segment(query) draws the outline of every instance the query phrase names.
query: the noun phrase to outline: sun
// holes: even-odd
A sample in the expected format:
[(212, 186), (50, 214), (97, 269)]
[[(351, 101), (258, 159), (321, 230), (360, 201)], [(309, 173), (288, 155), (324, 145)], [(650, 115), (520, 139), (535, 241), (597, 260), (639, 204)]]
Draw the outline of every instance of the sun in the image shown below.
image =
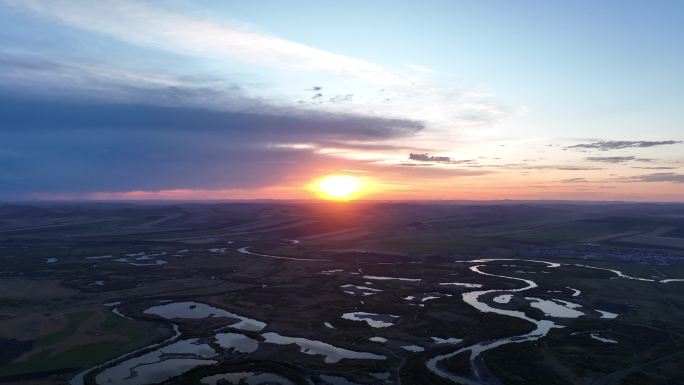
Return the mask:
[(353, 199), (361, 190), (361, 183), (358, 177), (343, 175), (332, 175), (323, 178), (314, 183), (314, 187), (320, 194), (322, 198), (346, 201)]

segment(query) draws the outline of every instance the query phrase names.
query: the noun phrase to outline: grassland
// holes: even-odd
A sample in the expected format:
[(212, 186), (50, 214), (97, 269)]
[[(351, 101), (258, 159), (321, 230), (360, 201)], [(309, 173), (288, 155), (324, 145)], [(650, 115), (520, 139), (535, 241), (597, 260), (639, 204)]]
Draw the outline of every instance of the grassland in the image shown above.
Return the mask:
[[(684, 291), (681, 283), (658, 283), (661, 279), (684, 278), (684, 249), (675, 244), (619, 242), (623, 238), (639, 234), (675, 238), (684, 224), (682, 205), (577, 205), (558, 203), (427, 204), (357, 203), (346, 205), (290, 203), (151, 205), (124, 204), (0, 206), (0, 341), (17, 348), (0, 360), (0, 382), (62, 384), (79, 371), (171, 336), (171, 322), (144, 313), (145, 309), (162, 301), (199, 301), (268, 323), (267, 331), (321, 341), (349, 349), (386, 355), (384, 362), (343, 361), (333, 366), (323, 363), (320, 357), (301, 354), (296, 347), (264, 344), (254, 353), (243, 355), (222, 351), (219, 364), (194, 370), (168, 383), (182, 384), (225, 370), (275, 372), (299, 384), (329, 373), (359, 384), (376, 384), (369, 372), (388, 372), (394, 384), (449, 384), (426, 369), (424, 360), (454, 349), (431, 342), (434, 336), (464, 339), (457, 347), (530, 332), (529, 321), (478, 311), (463, 301), (462, 294), (473, 289), (439, 283), (456, 282), (480, 285), (485, 289), (513, 289), (521, 282), (477, 274), (460, 260), (476, 258), (542, 259), (564, 264), (555, 270), (523, 261), (487, 264), (487, 273), (533, 280), (538, 286), (524, 295), (548, 299), (557, 296), (590, 310), (584, 318), (556, 320), (561, 326), (539, 341), (505, 345), (482, 356), (492, 377), (505, 384), (670, 384), (680, 382), (684, 345)], [(226, 324), (222, 319), (174, 320), (185, 338), (200, 338), (220, 350), (213, 341), (214, 329)], [(339, 317), (342, 313), (362, 310), (399, 316), (399, 323), (380, 330)], [(521, 297), (497, 306), (539, 319), (546, 317)], [(443, 363), (448, 370), (472, 376), (465, 353)], [(345, 293), (341, 286), (352, 283), (381, 290), (376, 294), (362, 297)], [(451, 295), (412, 305), (406, 297), (434, 292)], [(618, 279), (610, 271), (581, 268), (578, 264), (616, 270), (652, 281)], [(616, 347), (590, 338), (592, 332), (620, 341)], [(296, 259), (280, 259), (239, 253), (242, 246), (259, 253)], [(420, 281), (370, 280), (364, 276), (403, 277)], [(620, 314), (616, 319), (600, 319), (595, 308)], [(401, 344), (424, 346), (425, 352), (412, 353), (400, 348)], [(384, 345), (368, 341), (378, 334), (390, 340)], [(260, 333), (250, 332), (251, 337), (261, 341)], [(575, 298), (568, 287), (582, 292)], [(112, 313), (114, 307), (127, 318)]]

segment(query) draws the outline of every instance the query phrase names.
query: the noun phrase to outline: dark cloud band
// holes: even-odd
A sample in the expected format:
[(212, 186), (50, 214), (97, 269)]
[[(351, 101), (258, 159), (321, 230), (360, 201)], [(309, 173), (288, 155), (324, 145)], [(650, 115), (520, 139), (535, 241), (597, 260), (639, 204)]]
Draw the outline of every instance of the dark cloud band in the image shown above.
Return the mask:
[(669, 140), (663, 141), (599, 141), (591, 143), (579, 144), (566, 147), (566, 149), (577, 150), (591, 150), (593, 149), (603, 151), (630, 148), (644, 148), (667, 145), (681, 144), (683, 141)]

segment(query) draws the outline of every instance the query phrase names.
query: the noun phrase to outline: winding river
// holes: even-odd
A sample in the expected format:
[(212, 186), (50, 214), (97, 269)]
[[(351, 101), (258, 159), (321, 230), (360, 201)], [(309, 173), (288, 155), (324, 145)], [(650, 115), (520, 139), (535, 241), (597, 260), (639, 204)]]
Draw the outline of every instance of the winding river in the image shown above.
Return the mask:
[[(509, 293), (526, 291), (538, 287), (534, 281), (521, 278), (491, 274), (482, 271), (483, 263), (498, 261), (521, 261), (544, 264), (549, 268), (557, 268), (564, 264), (539, 260), (507, 259), (501, 259), (490, 259), (462, 260), (457, 262), (480, 263), (479, 265), (471, 266), (470, 270), (476, 273), (487, 276), (513, 280), (521, 282), (526, 285), (516, 289), (497, 289), (467, 292), (462, 294), (463, 301), (484, 313), (493, 313), (525, 320), (535, 325), (535, 329), (526, 334), (486, 341), (461, 348), (452, 352), (434, 357), (426, 362), (427, 368), (436, 375), (456, 383), (466, 385), (501, 384), (496, 378), (491, 377), (487, 371), (482, 357), (482, 353), (506, 344), (517, 343), (540, 339), (548, 334), (551, 329), (558, 326), (551, 320), (536, 320), (527, 316), (524, 312), (494, 308), (479, 300), (481, 296), (491, 293)], [(443, 361), (458, 355), (468, 351), (471, 371), (471, 376), (467, 377), (450, 372), (444, 368)], [(625, 274), (618, 270), (579, 264), (573, 264), (572, 266), (607, 271), (615, 274), (617, 278), (646, 282), (664, 283), (680, 281), (680, 279), (674, 279), (658, 280), (636, 277)], [(496, 303), (507, 303), (511, 294), (502, 294), (497, 297)], [(615, 318), (617, 314), (600, 311), (601, 318)], [(573, 291), (572, 296), (577, 296), (581, 293), (578, 289), (567, 288)], [(571, 311), (575, 306), (568, 306), (567, 310)], [(556, 300), (568, 304), (575, 305), (566, 301)], [(533, 300), (537, 298), (527, 298)]]
[(69, 385), (85, 385), (85, 376), (94, 371), (117, 362), (133, 357), (139, 353), (147, 350), (151, 350), (162, 346), (178, 339), (181, 335), (181, 334), (178, 324), (173, 324), (173, 328), (174, 334), (170, 337), (158, 343), (153, 344), (125, 354), (88, 369), (78, 374), (70, 380)]
[[(547, 320), (536, 320), (529, 317), (523, 312), (511, 310), (499, 309), (490, 306), (479, 300), (481, 296), (491, 293), (505, 293), (520, 292), (532, 289), (538, 286), (534, 281), (520, 278), (497, 275), (483, 272), (479, 269), (485, 265), (470, 266), (471, 271), (482, 275), (519, 281), (525, 283), (524, 287), (513, 289), (495, 289), (467, 292), (462, 295), (465, 302), (484, 313), (493, 313), (518, 318), (534, 324), (536, 328), (527, 334), (485, 341), (456, 350), (452, 352), (434, 357), (426, 362), (427, 369), (439, 376), (460, 384), (471, 385), (479, 385), (489, 382), (485, 380), (485, 369), (480, 356), (484, 352), (506, 344), (523, 342), (543, 338), (555, 325), (554, 321)], [(470, 352), (470, 365), (472, 372), (472, 378), (461, 376), (444, 369), (440, 363), (445, 360), (465, 352)], [(558, 267), (558, 264), (540, 261), (531, 261), (547, 264), (547, 267)], [(494, 260), (477, 260), (471, 261), (476, 263), (489, 262)]]
[(257, 253), (249, 251), (249, 246), (237, 249), (238, 252), (242, 254), (257, 256), (275, 259), (289, 260), (298, 261), (321, 262), (330, 262), (330, 260), (323, 259), (303, 258), (289, 257), (279, 256), (267, 254)]
[[(469, 268), (472, 272), (485, 276), (518, 281), (523, 287), (511, 289), (495, 289), (464, 292), (462, 296), (464, 302), (483, 313), (493, 313), (526, 321), (534, 325), (534, 329), (525, 334), (484, 341), (457, 349), (451, 352), (433, 357), (425, 363), (428, 369), (435, 375), (459, 384), (468, 385), (500, 385), (499, 380), (492, 376), (486, 367), (482, 356), (484, 352), (508, 344), (537, 340), (547, 335), (551, 329), (559, 327), (554, 321), (533, 319), (521, 311), (495, 308), (480, 300), (484, 296), (494, 293), (498, 293), (494, 298), (493, 303), (506, 304), (511, 300), (512, 294), (527, 291), (538, 287), (537, 283), (529, 279), (493, 274), (482, 271), (488, 262), (503, 261), (523, 261), (543, 265), (547, 268), (556, 268), (565, 264), (537, 260), (515, 259), (478, 259), (457, 261), (472, 264)], [(253, 320), (207, 305), (191, 302), (182, 302), (154, 306), (145, 310), (146, 314), (154, 314), (171, 320), (180, 316), (178, 312), (182, 310), (181, 318), (227, 317), (237, 319), (238, 323), (228, 327), (260, 332), (267, 324)], [(322, 354), (325, 358), (325, 362), (334, 363), (343, 358), (370, 359), (386, 359), (386, 357), (369, 353), (351, 351), (337, 348), (323, 342), (307, 340), (303, 338), (285, 337), (273, 332), (263, 334), (266, 343), (281, 344), (298, 344), (304, 354)], [(70, 385), (83, 385), (85, 376), (94, 371), (134, 357), (142, 352), (165, 346), (169, 348), (173, 346), (168, 344), (177, 340), (181, 335), (177, 324), (173, 324), (174, 335), (163, 341), (123, 355), (79, 373), (70, 381)], [(469, 354), (470, 375), (466, 376), (459, 375), (446, 369), (444, 361), (463, 353)], [(638, 281), (659, 283), (680, 282), (684, 280), (679, 278), (657, 280), (630, 276), (617, 270), (578, 264), (567, 264), (571, 266), (608, 271), (620, 278)], [(247, 246), (236, 250), (242, 254), (271, 258), (299, 261), (322, 262), (327, 260), (286, 257), (250, 252)], [(555, 307), (563, 307), (567, 317), (573, 318), (582, 312), (571, 310), (580, 305), (561, 300), (554, 300), (549, 303)], [(377, 321), (373, 317), (381, 315), (371, 313), (357, 312), (343, 315), (343, 318), (366, 321), (373, 326), (368, 320)], [(366, 279), (420, 282), (422, 278), (404, 278), (371, 276), (365, 275)], [(235, 348), (233, 339), (240, 336), (233, 333), (224, 333), (216, 336), (225, 338), (225, 347)], [(526, 297), (534, 306), (544, 310), (544, 306), (548, 301), (532, 297)], [(366, 287), (350, 285), (341, 286), (347, 288), (352, 286), (376, 293), (383, 290)], [(477, 289), (479, 284), (456, 283), (444, 283)], [(617, 314), (598, 310), (602, 318), (615, 318)], [(254, 344), (237, 349), (241, 351), (251, 352), (257, 348)], [(581, 291), (568, 287), (574, 297), (579, 296)], [(442, 341), (461, 341), (454, 338)], [(115, 306), (120, 303), (111, 303), (106, 306)]]

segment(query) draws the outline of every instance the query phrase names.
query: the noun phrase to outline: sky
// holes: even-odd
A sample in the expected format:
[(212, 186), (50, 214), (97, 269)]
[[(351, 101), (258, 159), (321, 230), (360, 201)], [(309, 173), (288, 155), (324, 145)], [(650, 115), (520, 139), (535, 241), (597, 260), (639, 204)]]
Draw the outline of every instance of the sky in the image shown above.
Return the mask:
[(363, 198), (386, 200), (486, 200), (515, 199), (684, 201), (684, 2), (678, 1), (378, 1), (79, 1), (0, 0), (0, 200), (312, 199), (311, 182), (328, 175), (352, 175), (365, 187)]

